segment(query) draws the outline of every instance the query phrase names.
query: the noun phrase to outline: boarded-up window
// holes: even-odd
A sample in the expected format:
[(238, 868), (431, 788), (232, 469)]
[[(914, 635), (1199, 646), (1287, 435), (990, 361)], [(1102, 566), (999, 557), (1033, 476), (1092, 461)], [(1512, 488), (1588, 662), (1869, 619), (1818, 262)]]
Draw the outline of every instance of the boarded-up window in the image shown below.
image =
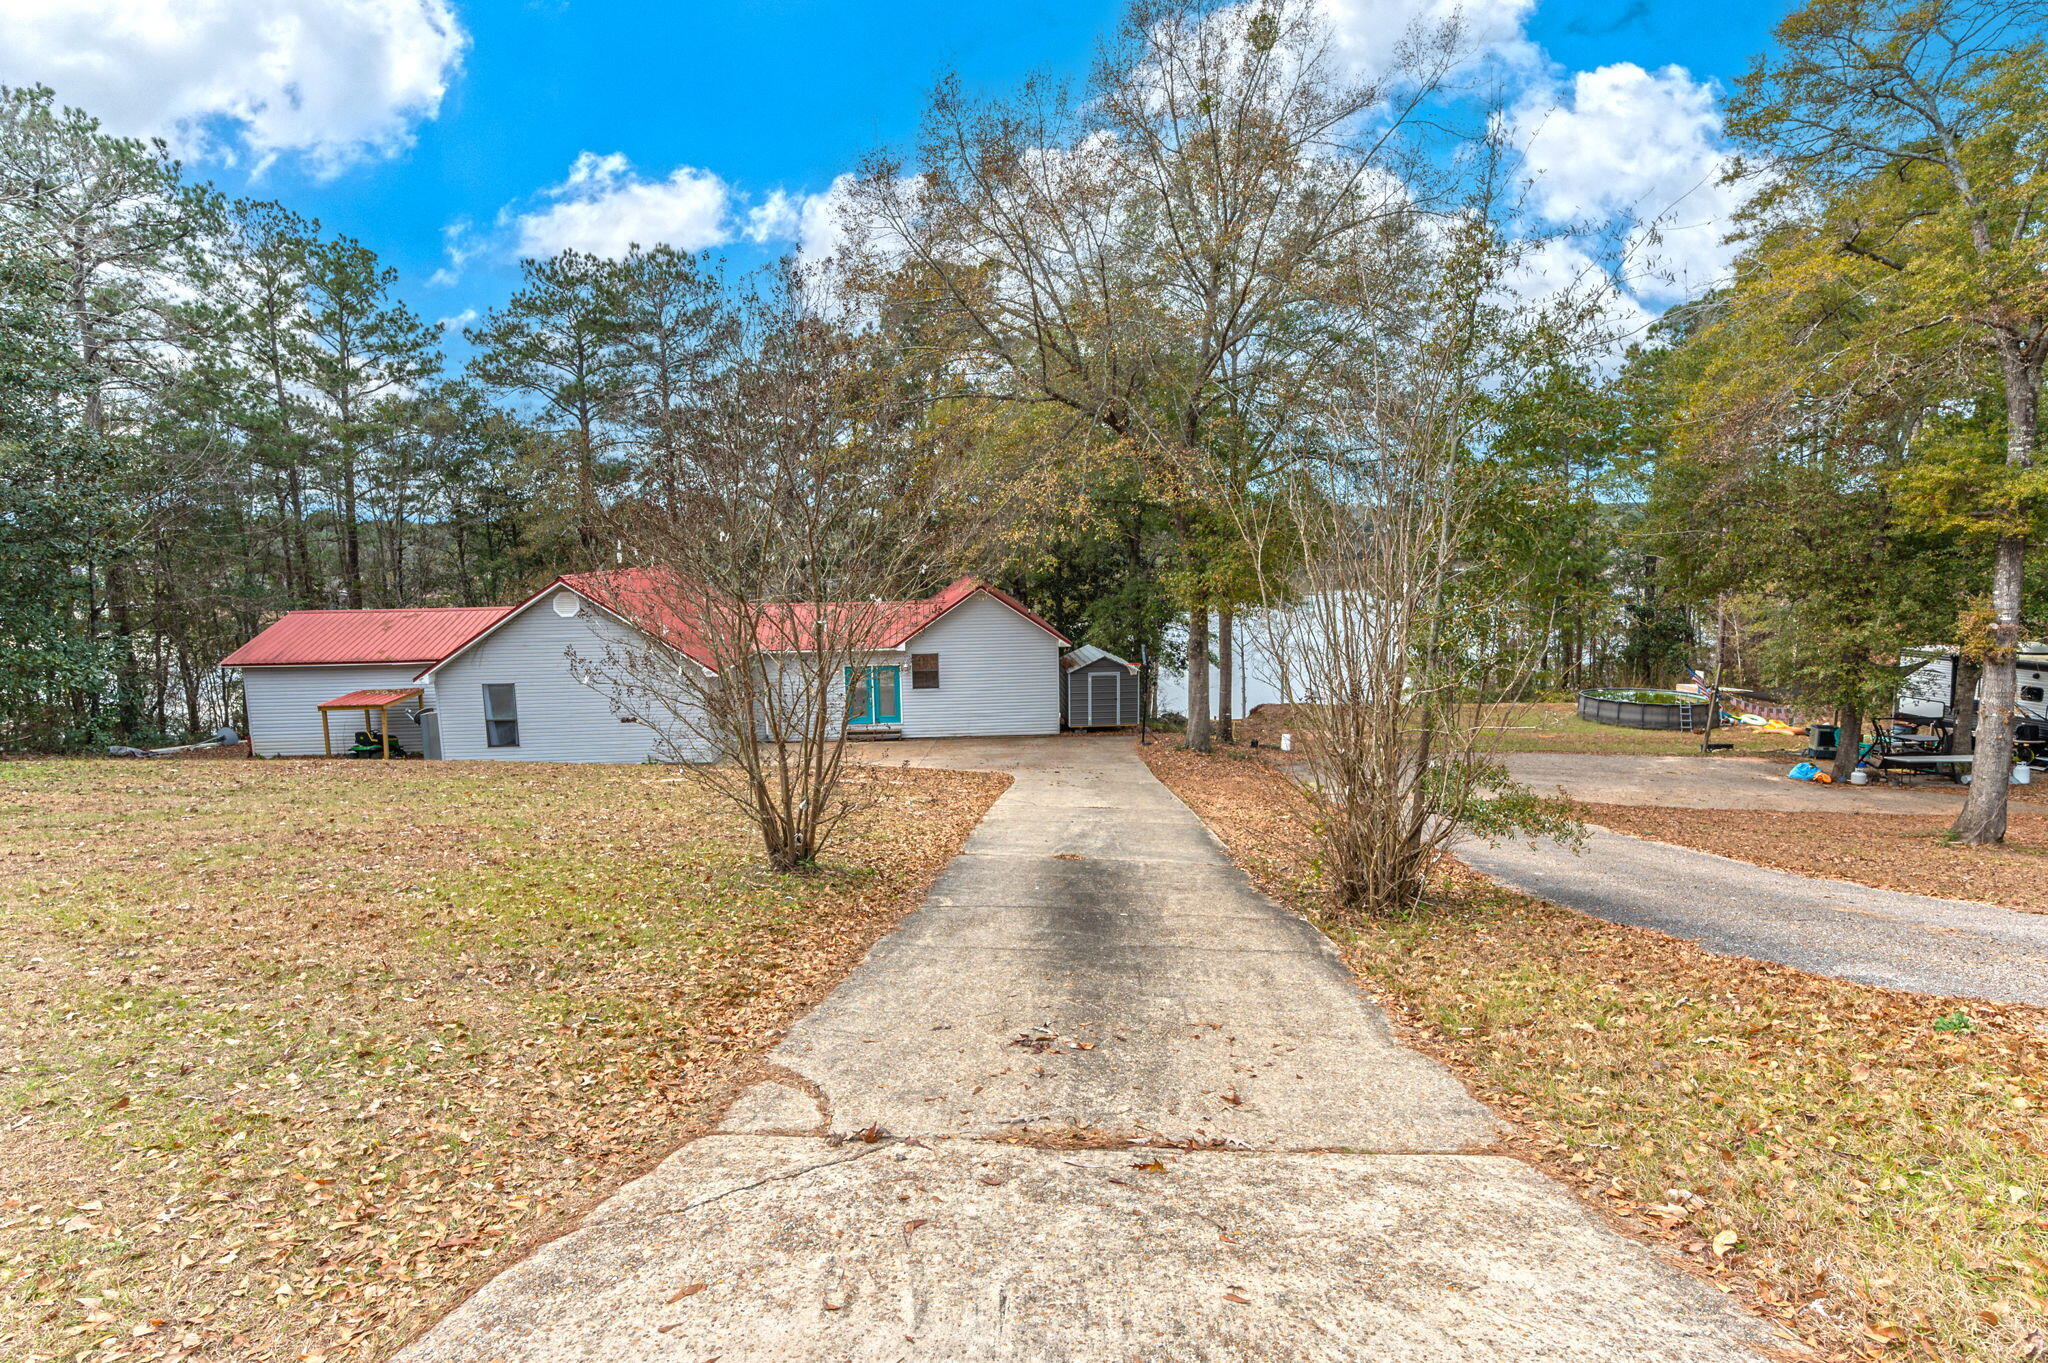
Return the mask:
[(912, 689), (938, 689), (940, 685), (939, 655), (935, 653), (920, 653), (911, 655)]
[(514, 684), (485, 684), (483, 688), (487, 738), (487, 745), (491, 747), (519, 747), (519, 739), (515, 688)]

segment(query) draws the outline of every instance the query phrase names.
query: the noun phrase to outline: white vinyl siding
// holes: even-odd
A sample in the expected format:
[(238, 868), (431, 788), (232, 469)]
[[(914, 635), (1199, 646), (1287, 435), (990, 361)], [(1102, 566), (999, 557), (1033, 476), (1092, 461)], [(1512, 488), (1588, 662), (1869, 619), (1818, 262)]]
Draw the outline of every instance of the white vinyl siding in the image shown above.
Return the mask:
[[(807, 668), (784, 657), (763, 658), (761, 665), (766, 679), (764, 689), (770, 686), (779, 688), (781, 693), (776, 709), (786, 723), (799, 719), (806, 711), (802, 691), (813, 675)], [(843, 670), (837, 669), (828, 681), (829, 697), (828, 733), (835, 730), (844, 716), (847, 701)], [(770, 739), (767, 706), (757, 706), (756, 735), (764, 740)], [(894, 663), (899, 660), (892, 654), (876, 656), (876, 663)]]
[[(905, 738), (1057, 734), (1060, 727), (1060, 641), (995, 598), (983, 593), (974, 596), (910, 639), (900, 653), (876, 654), (874, 662), (901, 667), (901, 728)], [(910, 654), (937, 653), (940, 684), (936, 689), (915, 689), (911, 683)]]
[[(260, 756), (320, 756), (324, 752), (319, 704), (356, 690), (395, 689), (424, 685), (414, 679), (426, 664), (374, 664), (349, 666), (249, 667), (241, 670), (253, 754)], [(334, 752), (345, 754), (363, 723), (362, 711), (337, 710), (330, 713)], [(402, 715), (403, 706), (394, 706), (390, 712), (391, 737), (412, 755), (423, 751), (419, 726)]]
[[(571, 649), (582, 659), (600, 660), (606, 647), (648, 648), (646, 638), (586, 604), (579, 615), (564, 618), (552, 608), (552, 594), (531, 604), (434, 672), (442, 755), (447, 760), (504, 760), (637, 763), (658, 757), (655, 732), (645, 724), (623, 722), (612, 710), (606, 690), (578, 680), (571, 668)], [(492, 747), (488, 742), (484, 686), (502, 684), (515, 686), (518, 746)], [(708, 755), (693, 751), (693, 760)]]

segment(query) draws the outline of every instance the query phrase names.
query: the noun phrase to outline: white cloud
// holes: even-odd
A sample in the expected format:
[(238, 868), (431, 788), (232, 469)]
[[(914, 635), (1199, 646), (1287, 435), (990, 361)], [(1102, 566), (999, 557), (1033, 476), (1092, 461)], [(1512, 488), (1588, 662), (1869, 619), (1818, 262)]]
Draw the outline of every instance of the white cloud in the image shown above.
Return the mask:
[(684, 251), (702, 250), (731, 240), (731, 188), (716, 173), (683, 165), (658, 181), (641, 177), (622, 153), (598, 154), (586, 151), (577, 158), (564, 180), (542, 192), (549, 204), (515, 216), (516, 248), (523, 255), (544, 256), (571, 249), (608, 257), (624, 256), (633, 244), (649, 247), (662, 243)]
[(799, 258), (809, 264), (821, 263), (831, 258), (847, 240), (847, 214), (851, 207), (852, 175), (841, 173), (823, 193), (792, 194), (779, 188), (749, 211), (746, 235), (754, 242), (764, 244), (775, 241), (794, 242)]
[(1725, 276), (1735, 250), (1722, 241), (1744, 192), (1719, 182), (1730, 161), (1714, 90), (1676, 65), (1649, 72), (1631, 63), (1618, 63), (1575, 75), (1568, 96), (1541, 90), (1523, 102), (1512, 117), (1515, 134), (1524, 145), (1537, 211), (1554, 224), (1619, 217), (1633, 224), (1622, 242), (1629, 285), (1640, 297), (1665, 304), (1692, 297)]
[(435, 117), (470, 41), (447, 0), (7, 0), (0, 4), (0, 83), (51, 85), (62, 101), (85, 109), (116, 134), (163, 137), (182, 155), (253, 161), (258, 171), (283, 155), (304, 156), (318, 174), (333, 174), (354, 161), (396, 153), (410, 144), (417, 123)]
[(1575, 320), (1572, 330), (1584, 339), (1588, 358), (1616, 361), (1625, 345), (1642, 339), (1657, 314), (1621, 287), (1604, 264), (1581, 244), (1564, 237), (1554, 236), (1526, 242), (1498, 286), (1503, 295), (1540, 307), (1556, 309)]
[(468, 217), (459, 217), (444, 226), (442, 232), (447, 264), (430, 273), (426, 282), (431, 287), (448, 287), (457, 283), (466, 264), (487, 250), (487, 240), (477, 231)]
[(1460, 24), (1463, 48), (1472, 55), (1520, 68), (1537, 62), (1539, 50), (1524, 36), (1524, 23), (1535, 6), (1535, 0), (1316, 0), (1328, 21), (1337, 52), (1352, 66), (1368, 76), (1387, 73), (1402, 43), (1417, 30), (1426, 39), (1454, 18)]
[(459, 331), (473, 324), (478, 320), (479, 314), (476, 309), (470, 308), (448, 317), (441, 318), (436, 325), (443, 331)]

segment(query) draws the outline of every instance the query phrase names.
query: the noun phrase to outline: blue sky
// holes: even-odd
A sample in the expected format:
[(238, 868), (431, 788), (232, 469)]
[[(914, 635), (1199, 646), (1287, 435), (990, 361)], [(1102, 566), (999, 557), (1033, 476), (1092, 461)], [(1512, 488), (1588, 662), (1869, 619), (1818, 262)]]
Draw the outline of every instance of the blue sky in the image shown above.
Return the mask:
[[(1079, 75), (1121, 8), (1110, 0), (1014, 5), (931, 0), (736, 0), (723, 4), (603, 0), (10, 0), (0, 8), (0, 82), (47, 82), (121, 131), (168, 136), (195, 170), (233, 193), (275, 198), (371, 245), (402, 273), (402, 292), (429, 318), (459, 317), (503, 298), (520, 248), (616, 246), (628, 234), (716, 248), (739, 266), (761, 263), (815, 235), (832, 181), (875, 146), (907, 146), (934, 78), (955, 69), (973, 86), (1000, 90), (1039, 70)], [(1463, 0), (1462, 10), (1530, 144), (1542, 208), (1559, 221), (1578, 213), (1663, 213), (1693, 235), (1672, 249), (1681, 284), (1642, 283), (1640, 303), (1656, 311), (1715, 269), (1725, 199), (1707, 188), (1722, 151), (1715, 99), (1761, 48), (1786, 4), (1736, 0), (1702, 24), (1699, 6), (1674, 0)], [(1448, 11), (1453, 0), (1323, 0), (1339, 32), (1365, 56), (1415, 15)]]

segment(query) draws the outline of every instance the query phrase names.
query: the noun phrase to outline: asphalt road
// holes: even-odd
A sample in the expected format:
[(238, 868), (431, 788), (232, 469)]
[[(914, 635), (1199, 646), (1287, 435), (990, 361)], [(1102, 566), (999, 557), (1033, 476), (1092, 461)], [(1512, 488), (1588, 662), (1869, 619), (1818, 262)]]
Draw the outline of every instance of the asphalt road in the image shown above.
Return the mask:
[(1741, 756), (1659, 756), (1608, 754), (1515, 753), (1504, 759), (1512, 776), (1542, 795), (1562, 794), (1578, 801), (1625, 805), (1796, 812), (1800, 811), (1857, 812), (1953, 816), (1963, 799), (1964, 787), (1939, 778), (1915, 775), (1911, 784), (1827, 785), (1790, 780), (1785, 775), (1796, 759)]
[(2048, 916), (1809, 878), (1687, 849), (1595, 829), (1578, 855), (1557, 843), (1463, 844), (1457, 854), (1471, 867), (1510, 887), (1616, 923), (1655, 929), (1689, 939), (1719, 954), (1765, 960), (1864, 983), (1927, 994), (2048, 1005)]

